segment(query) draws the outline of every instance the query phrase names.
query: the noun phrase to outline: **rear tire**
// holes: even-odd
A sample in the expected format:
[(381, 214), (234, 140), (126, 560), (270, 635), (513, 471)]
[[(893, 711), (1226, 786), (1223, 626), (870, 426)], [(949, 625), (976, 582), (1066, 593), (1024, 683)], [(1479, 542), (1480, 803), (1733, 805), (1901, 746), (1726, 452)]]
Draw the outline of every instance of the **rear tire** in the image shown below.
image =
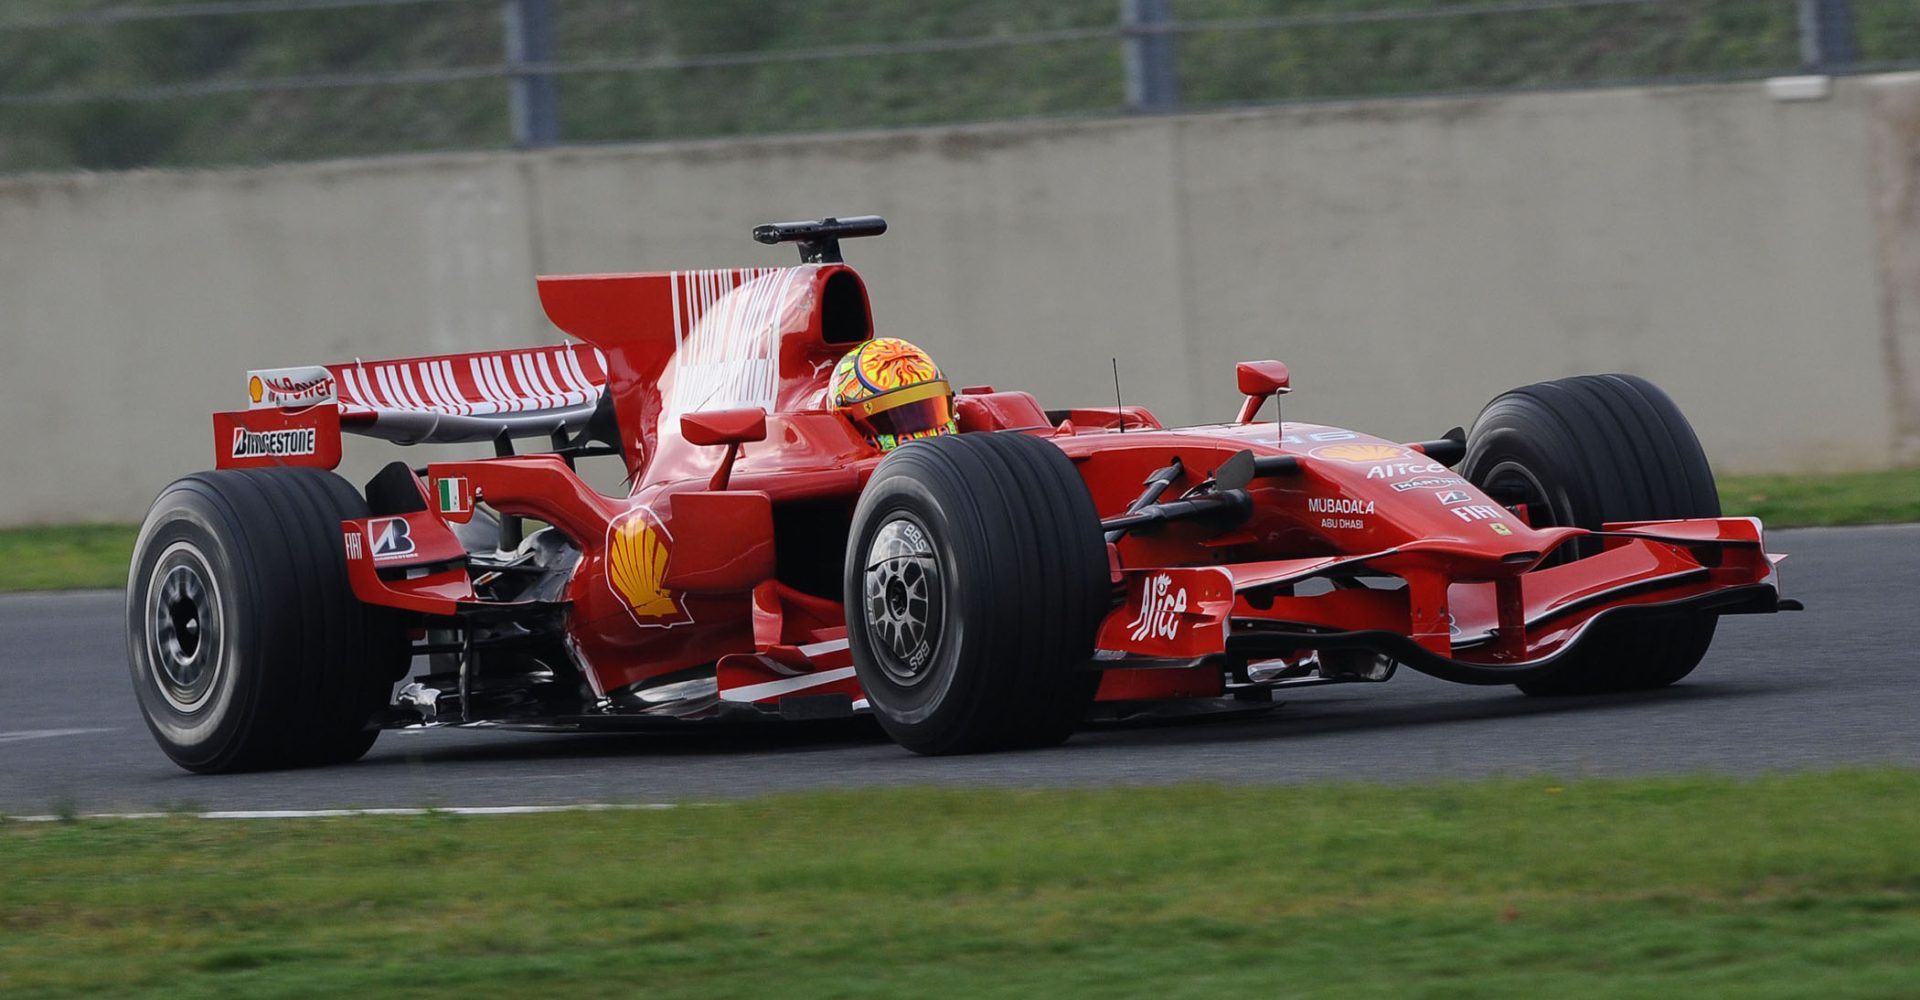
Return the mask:
[(1084, 716), (1099, 683), (1099, 673), (1077, 668), (1090, 659), (1097, 627), (1112, 605), (1106, 549), (1090, 494), (1072, 462), (1050, 441), (1013, 432), (938, 437), (909, 442), (882, 462), (856, 507), (843, 577), (850, 645), (860, 683), (881, 725), (898, 744), (919, 754), (950, 754), (1058, 744), (1068, 738)]
[[(1605, 522), (1717, 517), (1721, 511), (1711, 470), (1693, 429), (1669, 396), (1639, 376), (1616, 374), (1564, 378), (1514, 389), (1491, 401), (1475, 422), (1460, 471), (1470, 482), (1508, 506), (1525, 505), (1533, 527), (1570, 526), (1597, 529)], [(1600, 624), (1549, 674), (1517, 684), (1522, 693), (1539, 696), (1587, 694), (1656, 688), (1674, 683), (1694, 670), (1712, 640), (1718, 616), (1686, 615), (1666, 621)], [(1597, 539), (1570, 544), (1557, 559), (1580, 558), (1600, 551)]]
[(378, 735), (367, 726), (407, 664), (408, 646), (399, 614), (358, 602), (347, 580), (340, 522), (368, 516), (367, 504), (345, 480), (322, 470), (285, 468), (203, 472), (171, 483), (154, 502), (137, 540), (128, 585), (129, 658), (134, 688), (150, 730), (167, 756), (189, 771), (214, 773), (347, 762), (363, 756)]

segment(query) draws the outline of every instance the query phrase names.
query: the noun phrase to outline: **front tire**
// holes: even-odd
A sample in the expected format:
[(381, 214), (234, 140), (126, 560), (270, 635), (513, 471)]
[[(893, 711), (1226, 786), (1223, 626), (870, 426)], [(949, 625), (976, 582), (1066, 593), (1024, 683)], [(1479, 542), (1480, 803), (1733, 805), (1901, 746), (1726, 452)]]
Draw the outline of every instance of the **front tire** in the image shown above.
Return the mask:
[[(1491, 401), (1474, 424), (1460, 472), (1489, 496), (1511, 507), (1524, 504), (1532, 527), (1571, 526), (1596, 529), (1609, 522), (1719, 517), (1720, 507), (1713, 475), (1695, 433), (1672, 399), (1646, 379), (1627, 374), (1565, 377), (1512, 390)], [(1705, 654), (1715, 631), (1717, 615), (1687, 615), (1660, 622), (1601, 623), (1552, 672), (1517, 685), (1523, 693), (1539, 696), (1588, 694), (1657, 688), (1674, 683), (1692, 671)], [(1579, 558), (1599, 552), (1599, 539), (1573, 542), (1556, 559)]]
[(155, 501), (138, 536), (128, 584), (129, 659), (133, 684), (149, 729), (167, 756), (189, 771), (212, 773), (346, 762), (364, 755), (378, 734), (367, 726), (407, 663), (407, 641), (398, 615), (359, 603), (347, 582), (340, 522), (368, 516), (367, 504), (348, 483), (328, 471), (290, 469), (206, 471), (171, 483)]
[(882, 462), (856, 507), (843, 579), (850, 640), (857, 675), (878, 720), (895, 742), (919, 754), (949, 754), (1058, 744), (1070, 736), (1092, 700), (1100, 675), (1077, 668), (1091, 657), (1096, 629), (1112, 605), (1106, 549), (1090, 494), (1072, 462), (1050, 441), (1021, 434), (999, 433), (936, 437), (908, 443)]

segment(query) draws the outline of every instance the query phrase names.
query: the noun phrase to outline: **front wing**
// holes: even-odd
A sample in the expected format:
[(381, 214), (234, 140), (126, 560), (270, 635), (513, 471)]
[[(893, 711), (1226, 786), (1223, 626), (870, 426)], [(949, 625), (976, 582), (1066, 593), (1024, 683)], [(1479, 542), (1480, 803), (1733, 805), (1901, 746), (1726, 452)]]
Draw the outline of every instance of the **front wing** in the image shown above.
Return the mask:
[(1158, 567), (1120, 570), (1125, 600), (1104, 622), (1097, 638), (1096, 663), (1105, 668), (1194, 666), (1224, 656), (1256, 663), (1336, 647), (1368, 649), (1443, 679), (1473, 684), (1506, 684), (1545, 673), (1589, 636), (1597, 624), (1622, 618), (1770, 612), (1798, 607), (1779, 597), (1778, 556), (1766, 552), (1760, 522), (1752, 517), (1606, 524), (1597, 532), (1574, 528), (1551, 529), (1556, 545), (1584, 537), (1601, 538), (1603, 551), (1585, 558), (1553, 564), (1551, 548), (1524, 563), (1488, 563), (1452, 544), (1417, 542), (1380, 552), (1199, 567)]

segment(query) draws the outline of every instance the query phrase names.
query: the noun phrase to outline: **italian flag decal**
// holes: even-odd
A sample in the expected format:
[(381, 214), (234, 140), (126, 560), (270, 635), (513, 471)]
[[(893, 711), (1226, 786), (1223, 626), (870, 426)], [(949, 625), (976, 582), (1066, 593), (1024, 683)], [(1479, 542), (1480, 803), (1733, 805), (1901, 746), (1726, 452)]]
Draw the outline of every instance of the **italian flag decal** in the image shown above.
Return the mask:
[(473, 504), (473, 495), (470, 481), (464, 477), (450, 477), (437, 480), (439, 510), (444, 514), (454, 514), (471, 513)]

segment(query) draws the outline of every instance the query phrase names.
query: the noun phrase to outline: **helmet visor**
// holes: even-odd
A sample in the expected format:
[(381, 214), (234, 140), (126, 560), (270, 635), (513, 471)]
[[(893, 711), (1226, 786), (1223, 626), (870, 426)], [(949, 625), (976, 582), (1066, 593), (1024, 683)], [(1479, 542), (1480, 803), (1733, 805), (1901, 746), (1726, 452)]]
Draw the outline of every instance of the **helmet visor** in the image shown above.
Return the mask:
[(944, 380), (935, 380), (880, 395), (860, 402), (849, 408), (849, 415), (856, 424), (873, 436), (890, 436), (900, 441), (953, 427), (954, 403), (950, 388)]

